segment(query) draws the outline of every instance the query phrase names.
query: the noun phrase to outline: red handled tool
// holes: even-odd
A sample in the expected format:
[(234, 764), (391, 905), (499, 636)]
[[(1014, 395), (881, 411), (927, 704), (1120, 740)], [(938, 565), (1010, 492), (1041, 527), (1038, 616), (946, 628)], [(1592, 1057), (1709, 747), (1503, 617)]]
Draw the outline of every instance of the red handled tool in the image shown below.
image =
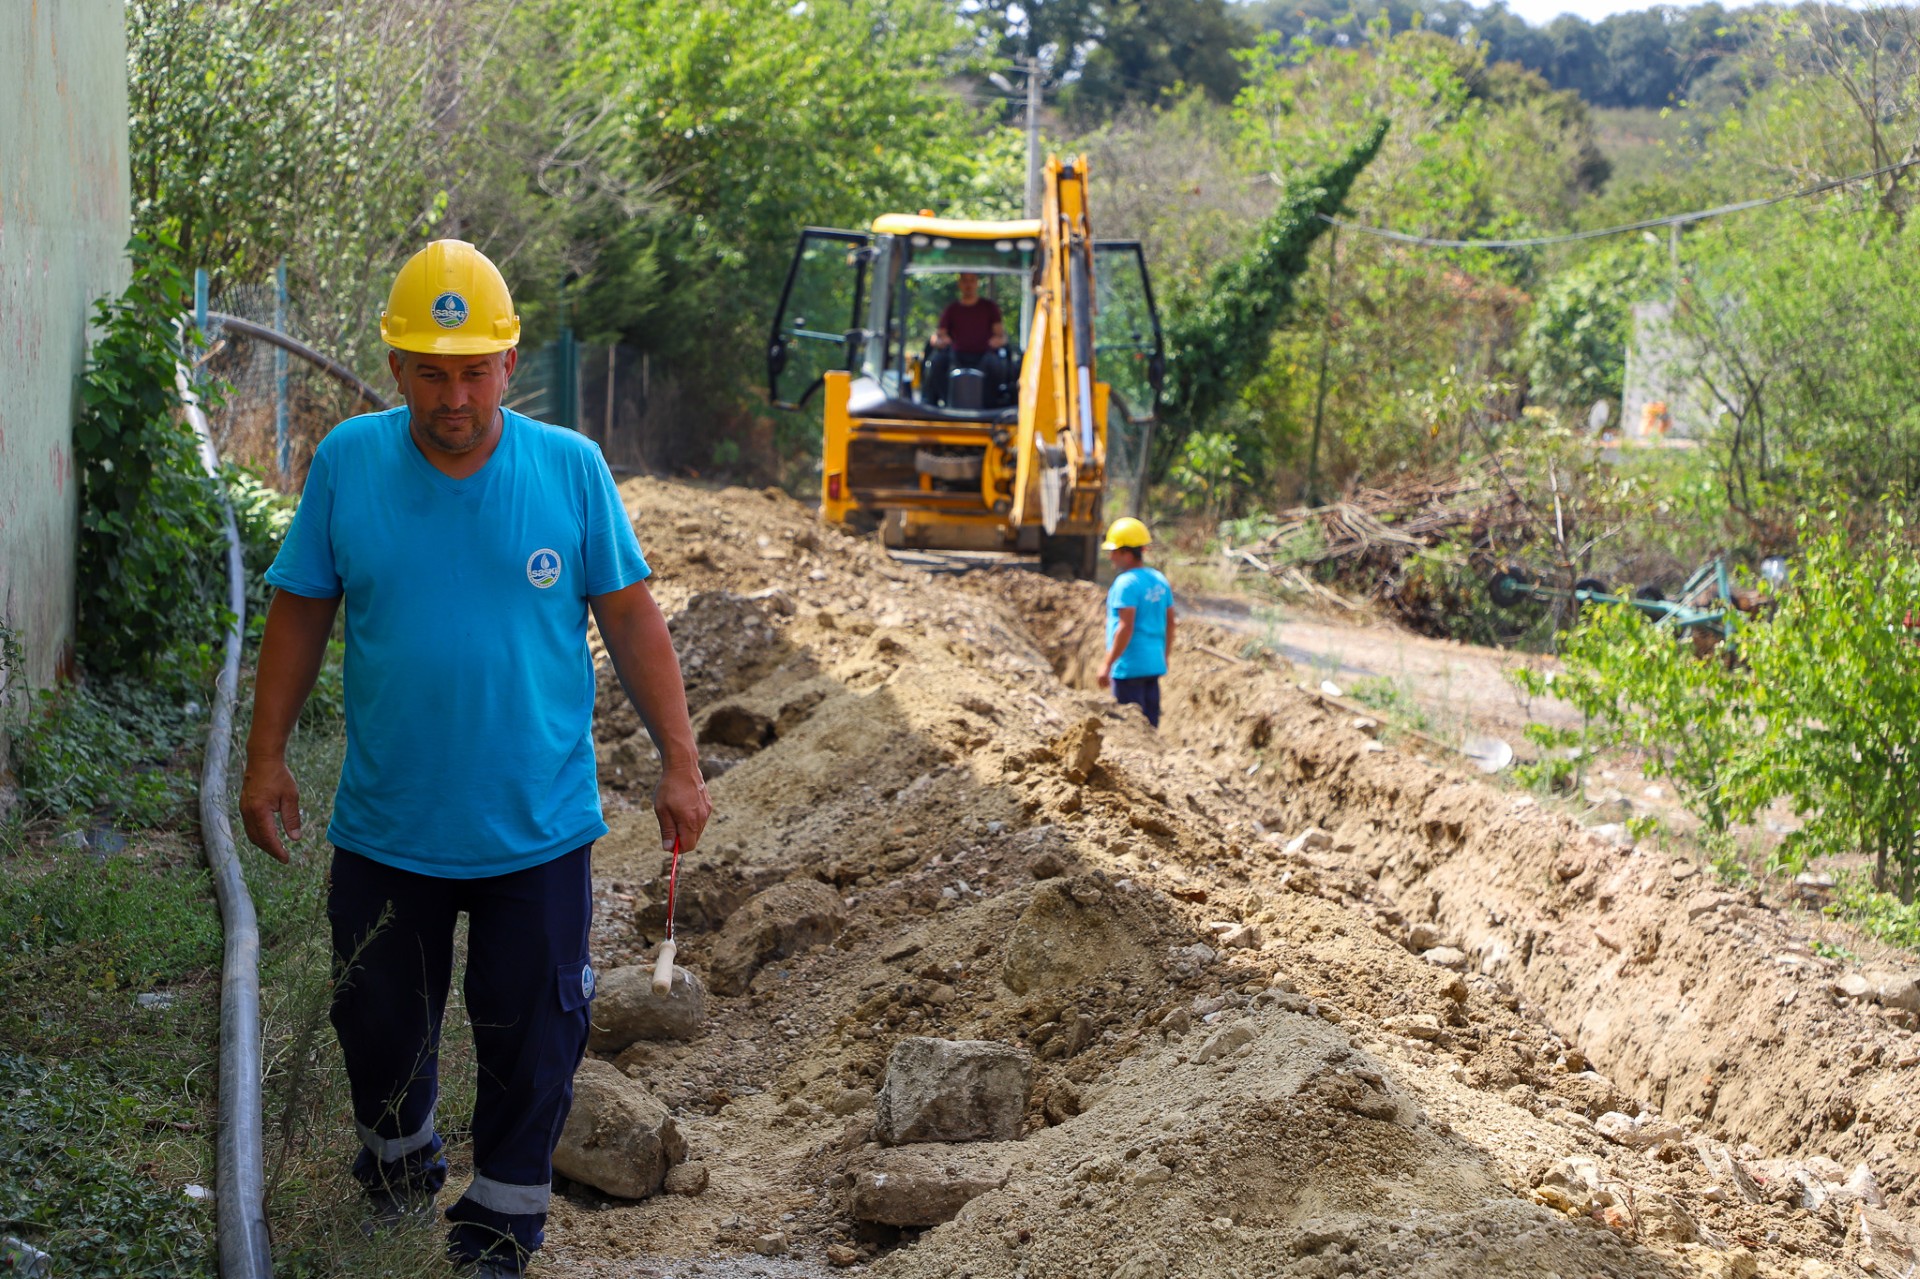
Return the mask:
[(677, 885), (677, 873), (681, 850), (680, 837), (676, 834), (672, 849), (666, 912), (666, 936), (661, 946), (652, 977), (651, 986), (655, 995), (668, 995), (672, 984), (676, 947), (674, 936), (675, 900)]

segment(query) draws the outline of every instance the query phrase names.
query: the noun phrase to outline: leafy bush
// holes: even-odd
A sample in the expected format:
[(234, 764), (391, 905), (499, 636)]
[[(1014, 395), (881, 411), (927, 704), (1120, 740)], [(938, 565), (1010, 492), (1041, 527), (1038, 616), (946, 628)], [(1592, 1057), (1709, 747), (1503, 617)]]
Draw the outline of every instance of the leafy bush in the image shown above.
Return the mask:
[(192, 434), (180, 417), (174, 370), (185, 356), (175, 323), (186, 312), (188, 293), (183, 278), (154, 245), (136, 238), (132, 281), (120, 299), (98, 303), (95, 320), (98, 333), (81, 386), (83, 409), (74, 429), (75, 459), (80, 481), (77, 645), (81, 664), (94, 674), (188, 677), (225, 622), (223, 540), (219, 487), (201, 468)]
[(118, 681), (94, 685), (74, 685), (41, 693), (11, 734), (14, 764), (28, 819), (100, 819), (126, 829), (165, 826), (185, 812), (193, 797), (193, 777), (170, 766), (195, 737), (204, 714), (198, 703), (178, 700), (171, 690), (133, 681)]
[(1523, 669), (1514, 676), (1529, 692), (1559, 695), (1587, 715), (1604, 739), (1646, 750), (1653, 770), (1673, 779), (1688, 807), (1716, 833), (1785, 796), (1804, 821), (1784, 844), (1779, 863), (1792, 869), (1815, 857), (1871, 852), (1875, 861), (1874, 884), (1911, 903), (1920, 884), (1920, 771), (1913, 764), (1920, 724), (1920, 646), (1905, 621), (1920, 604), (1920, 564), (1895, 513), (1878, 532), (1852, 543), (1835, 516), (1801, 519), (1799, 560), (1770, 620), (1750, 622), (1737, 629), (1738, 663), (1723, 650), (1704, 657), (1625, 606), (1594, 609), (1563, 642), (1564, 671), (1555, 677)]
[(1920, 743), (1920, 649), (1902, 617), (1920, 605), (1920, 560), (1904, 541), (1904, 523), (1896, 514), (1880, 532), (1853, 546), (1832, 520), (1801, 519), (1800, 555), (1771, 625), (1748, 627), (1740, 637), (1754, 705), (1741, 755), (1741, 798), (1749, 812), (1781, 795), (1789, 796), (1805, 823), (1786, 840), (1790, 865), (1815, 857), (1867, 851), (1875, 857), (1875, 885), (1911, 903), (1920, 884), (1920, 773), (1914, 754)]
[(1563, 671), (1554, 673), (1519, 667), (1512, 676), (1529, 694), (1555, 694), (1585, 715), (1603, 741), (1648, 751), (1649, 769), (1673, 780), (1688, 806), (1712, 831), (1724, 830), (1734, 813), (1727, 779), (1751, 720), (1744, 675), (1730, 670), (1722, 660), (1697, 658), (1690, 645), (1677, 643), (1672, 630), (1653, 626), (1629, 606), (1596, 607), (1562, 641)]

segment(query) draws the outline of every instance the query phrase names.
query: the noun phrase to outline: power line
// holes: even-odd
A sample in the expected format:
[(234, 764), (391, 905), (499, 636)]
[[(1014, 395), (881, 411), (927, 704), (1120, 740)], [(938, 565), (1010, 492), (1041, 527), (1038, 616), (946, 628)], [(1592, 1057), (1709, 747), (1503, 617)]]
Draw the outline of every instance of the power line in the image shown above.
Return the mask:
[(1512, 249), (1541, 247), (1596, 239), (1632, 232), (1680, 226), (1804, 198), (1920, 165), (1920, 157), (1894, 163), (1874, 170), (1830, 180), (1784, 194), (1738, 202), (1692, 212), (1670, 215), (1604, 228), (1549, 236), (1507, 239), (1457, 239), (1426, 237), (1355, 222), (1324, 213), (1315, 215), (1335, 226), (1399, 243), (1423, 247), (1466, 249)]

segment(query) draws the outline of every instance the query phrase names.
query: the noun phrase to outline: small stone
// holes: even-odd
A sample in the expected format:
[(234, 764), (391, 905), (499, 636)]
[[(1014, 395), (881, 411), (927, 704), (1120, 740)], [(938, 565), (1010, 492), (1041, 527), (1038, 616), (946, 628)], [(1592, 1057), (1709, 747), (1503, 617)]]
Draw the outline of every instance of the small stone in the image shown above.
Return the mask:
[(1835, 992), (1844, 997), (1859, 1001), (1870, 1001), (1874, 992), (1874, 984), (1861, 973), (1851, 972), (1844, 975), (1834, 983)]
[(837, 1268), (845, 1268), (855, 1265), (861, 1259), (861, 1254), (857, 1249), (841, 1244), (830, 1244), (825, 1251), (826, 1258), (831, 1265)]
[(689, 1162), (674, 1166), (667, 1173), (662, 1187), (666, 1193), (691, 1197), (703, 1194), (709, 1185), (710, 1175), (706, 1164), (698, 1162)]
[(1222, 949), (1260, 949), (1265, 941), (1258, 924), (1241, 923), (1230, 926), (1216, 937)]
[(1445, 938), (1438, 927), (1433, 922), (1415, 922), (1408, 928), (1407, 943), (1410, 949), (1417, 953), (1422, 953), (1443, 946)]
[(1052, 850), (1043, 850), (1029, 859), (1027, 866), (1029, 874), (1036, 880), (1044, 880), (1060, 877), (1066, 873), (1066, 865), (1060, 854)]
[(1333, 836), (1319, 827), (1311, 827), (1284, 845), (1283, 852), (1288, 856), (1296, 857), (1308, 851), (1325, 851), (1333, 846)]
[(1217, 1030), (1204, 1041), (1192, 1058), (1196, 1064), (1206, 1064), (1234, 1053), (1252, 1043), (1256, 1037), (1254, 1029), (1244, 1021), (1237, 1021)]
[(787, 1238), (784, 1232), (774, 1231), (759, 1236), (755, 1242), (755, 1251), (761, 1255), (771, 1257), (786, 1255), (789, 1247)]
[(1449, 946), (1438, 946), (1423, 952), (1421, 958), (1430, 964), (1455, 971), (1463, 970), (1467, 966), (1468, 956), (1457, 948)]
[(1684, 881), (1692, 878), (1698, 873), (1699, 867), (1692, 861), (1681, 859), (1677, 859), (1670, 864), (1670, 874), (1675, 881)]
[(1425, 1041), (1437, 1040), (1444, 1032), (1437, 1016), (1429, 1013), (1413, 1013), (1390, 1016), (1382, 1022), (1382, 1027), (1391, 1033)]
[(1590, 830), (1592, 834), (1618, 850), (1625, 851), (1633, 849), (1637, 842), (1631, 833), (1623, 823), (1601, 823)]
[(1380, 731), (1380, 722), (1373, 717), (1361, 716), (1352, 720), (1350, 726), (1356, 731), (1370, 738), (1377, 737)]
[(874, 1090), (863, 1087), (843, 1089), (831, 1102), (829, 1108), (836, 1116), (851, 1116), (867, 1109), (873, 1105), (875, 1098)]

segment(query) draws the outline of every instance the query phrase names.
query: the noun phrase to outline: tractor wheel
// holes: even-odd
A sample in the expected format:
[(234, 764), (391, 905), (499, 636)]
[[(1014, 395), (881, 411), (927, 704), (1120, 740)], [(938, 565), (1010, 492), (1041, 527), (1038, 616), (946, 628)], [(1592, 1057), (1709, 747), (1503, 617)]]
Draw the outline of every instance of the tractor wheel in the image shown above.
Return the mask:
[(1637, 588), (1634, 592), (1634, 599), (1650, 602), (1664, 602), (1666, 598), (1662, 590), (1658, 586), (1647, 584)]
[(1510, 609), (1529, 597), (1525, 589), (1532, 584), (1531, 575), (1518, 566), (1510, 565), (1491, 577), (1488, 587), (1490, 599), (1498, 607)]
[(1598, 579), (1586, 578), (1576, 582), (1574, 588), (1576, 595), (1580, 592), (1587, 592), (1589, 597), (1578, 601), (1583, 608), (1596, 602), (1590, 597), (1595, 594), (1610, 594), (1607, 584)]

